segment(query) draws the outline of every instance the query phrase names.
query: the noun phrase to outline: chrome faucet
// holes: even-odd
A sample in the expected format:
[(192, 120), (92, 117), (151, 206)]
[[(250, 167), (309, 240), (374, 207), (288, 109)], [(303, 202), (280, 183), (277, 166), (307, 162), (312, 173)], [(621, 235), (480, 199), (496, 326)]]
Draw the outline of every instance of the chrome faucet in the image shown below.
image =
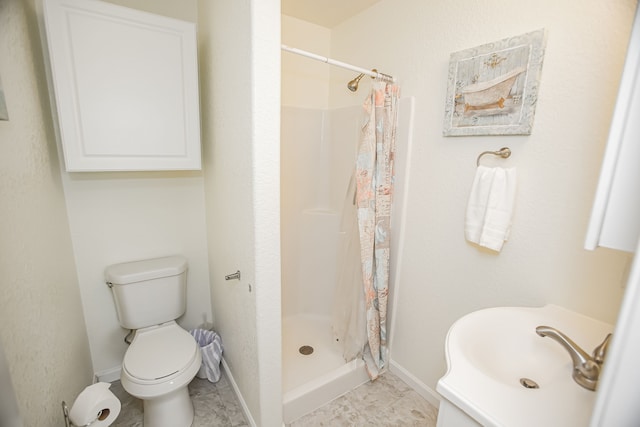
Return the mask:
[(573, 363), (573, 370), (572, 377), (579, 385), (591, 391), (595, 391), (597, 385), (601, 367), (605, 357), (611, 336), (611, 334), (607, 335), (602, 343), (595, 348), (592, 357), (588, 354), (566, 335), (554, 328), (547, 326), (537, 326), (536, 333), (542, 337), (549, 337), (556, 341), (568, 351)]

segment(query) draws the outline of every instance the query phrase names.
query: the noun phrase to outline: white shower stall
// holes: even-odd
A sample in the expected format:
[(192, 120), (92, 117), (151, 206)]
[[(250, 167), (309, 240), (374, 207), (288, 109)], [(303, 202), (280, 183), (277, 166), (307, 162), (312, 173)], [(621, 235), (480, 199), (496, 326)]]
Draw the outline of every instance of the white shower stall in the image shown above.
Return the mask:
[[(284, 410), (285, 422), (291, 421), (314, 407), (319, 400), (321, 405), (327, 399), (315, 395), (318, 388), (331, 387), (333, 378), (318, 384), (319, 379), (331, 376), (345, 364), (339, 344), (332, 339), (330, 320), (337, 275), (339, 228), (343, 201), (353, 167), (358, 140), (360, 107), (352, 107), (330, 110), (290, 107), (283, 107), (281, 117), (281, 231), (282, 265), (283, 363)], [(366, 374), (362, 371), (353, 380), (360, 383), (366, 381)], [(345, 392), (325, 390), (330, 399)]]
[[(330, 109), (283, 106), (281, 117), (281, 209), (283, 364), (284, 421), (288, 422), (324, 404), (368, 380), (362, 359), (346, 363), (342, 355), (341, 345), (333, 338), (331, 320), (338, 275), (341, 218), (344, 203), (349, 201), (352, 196), (346, 194), (354, 164), (363, 116), (362, 107), (358, 106)], [(396, 163), (396, 173), (392, 227), (392, 263), (389, 311), (393, 310), (393, 296), (398, 274), (395, 267), (402, 235), (402, 221), (407, 172), (413, 110), (413, 99), (407, 98), (400, 102)], [(368, 93), (369, 86), (363, 84), (359, 94), (362, 101)]]

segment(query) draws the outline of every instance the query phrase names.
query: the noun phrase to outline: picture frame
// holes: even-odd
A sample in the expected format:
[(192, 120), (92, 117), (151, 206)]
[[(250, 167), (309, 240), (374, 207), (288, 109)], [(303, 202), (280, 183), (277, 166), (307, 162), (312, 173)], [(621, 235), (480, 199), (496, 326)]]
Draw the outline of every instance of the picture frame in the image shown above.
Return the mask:
[(0, 79), (0, 120), (7, 121), (9, 120), (8, 112), (6, 104), (5, 96), (1, 77)]
[(448, 72), (448, 83), (443, 132), (443, 136), (506, 135), (529, 135), (532, 131), (547, 35), (545, 28), (536, 31), (453, 53), (451, 53)]

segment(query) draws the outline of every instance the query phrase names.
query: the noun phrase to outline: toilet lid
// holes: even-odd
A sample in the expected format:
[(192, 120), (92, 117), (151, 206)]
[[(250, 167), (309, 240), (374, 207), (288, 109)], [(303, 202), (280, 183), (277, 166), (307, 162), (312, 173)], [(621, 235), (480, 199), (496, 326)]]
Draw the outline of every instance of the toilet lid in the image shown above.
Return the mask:
[(139, 332), (125, 354), (123, 365), (130, 375), (142, 380), (158, 380), (172, 375), (182, 370), (192, 362), (197, 354), (197, 344), (194, 338), (186, 331), (175, 324), (173, 324)]

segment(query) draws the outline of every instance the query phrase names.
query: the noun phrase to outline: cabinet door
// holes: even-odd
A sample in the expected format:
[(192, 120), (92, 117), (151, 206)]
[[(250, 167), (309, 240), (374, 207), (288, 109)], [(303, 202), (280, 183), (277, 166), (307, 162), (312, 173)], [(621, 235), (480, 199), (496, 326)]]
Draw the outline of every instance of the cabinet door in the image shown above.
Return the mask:
[(600, 246), (631, 252), (635, 251), (640, 233), (640, 23), (640, 7), (636, 14), (610, 132), (585, 245), (588, 250)]
[(199, 110), (195, 24), (160, 16), (94, 0), (44, 0), (43, 9), (53, 89), (58, 118), (59, 131), (67, 171), (162, 170), (201, 169)]

